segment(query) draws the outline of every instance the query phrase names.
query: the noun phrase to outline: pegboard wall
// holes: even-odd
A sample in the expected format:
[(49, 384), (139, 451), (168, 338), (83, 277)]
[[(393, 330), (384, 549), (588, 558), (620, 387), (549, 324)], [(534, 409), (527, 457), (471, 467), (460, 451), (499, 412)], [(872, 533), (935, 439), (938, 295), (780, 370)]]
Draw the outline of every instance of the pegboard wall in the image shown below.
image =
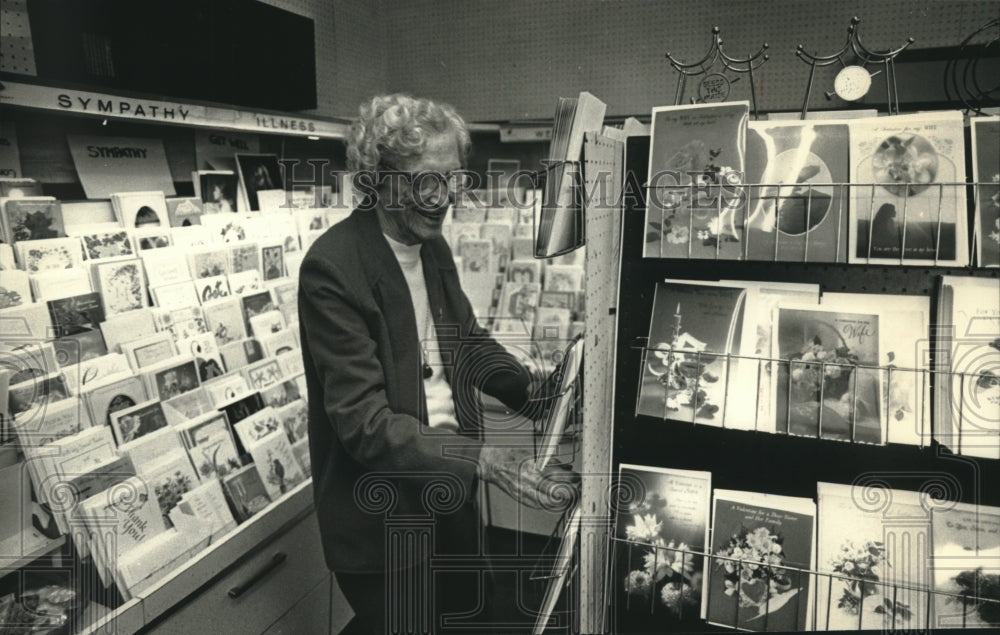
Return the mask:
[[(622, 142), (594, 134), (587, 134), (585, 138), (583, 171), (585, 192), (592, 197), (586, 211), (586, 346), (584, 364), (584, 431), (581, 441), (583, 480), (581, 494), (582, 517), (580, 542), (581, 555), (580, 588), (581, 598), (603, 597), (608, 523), (607, 502), (610, 474), (612, 439), (613, 390), (614, 346), (619, 287), (621, 200), (624, 148)], [(603, 619), (603, 602), (580, 602), (580, 632), (600, 632)]]
[(30, 28), (25, 0), (0, 0), (0, 72), (8, 72), (32, 76), (36, 75), (36, 70)]
[[(727, 54), (746, 57), (767, 41), (771, 58), (755, 76), (761, 111), (799, 110), (805, 93), (809, 67), (794, 56), (798, 43), (815, 54), (830, 55), (843, 45), (852, 16), (861, 17), (861, 38), (870, 49), (896, 48), (912, 35), (915, 49), (954, 46), (987, 21), (1000, 16), (1000, 5), (994, 0), (830, 0), (826, 1), (772, 0), (765, 2), (706, 0), (684, 3), (582, 0), (575, 2), (544, 2), (517, 0), (501, 3), (465, 2), (458, 0), (414, 0), (404, 3), (387, 3), (385, 9), (391, 44), (388, 61), (388, 87), (451, 102), (470, 121), (499, 121), (552, 117), (557, 98), (589, 90), (608, 104), (608, 116), (648, 115), (652, 107), (673, 103), (676, 75), (664, 56), (668, 51), (682, 61), (695, 62), (709, 49), (711, 27), (719, 25)], [(833, 66), (817, 73), (810, 110), (844, 107), (845, 102), (828, 102), (822, 92), (832, 90)], [(745, 98), (746, 79), (734, 84), (732, 98)]]

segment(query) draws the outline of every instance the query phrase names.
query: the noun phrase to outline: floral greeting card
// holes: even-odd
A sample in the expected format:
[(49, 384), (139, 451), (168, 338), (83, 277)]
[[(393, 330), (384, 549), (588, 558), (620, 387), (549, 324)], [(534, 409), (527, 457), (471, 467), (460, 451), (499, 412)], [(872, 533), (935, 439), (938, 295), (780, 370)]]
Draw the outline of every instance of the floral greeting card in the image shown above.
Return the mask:
[(728, 414), (727, 409), (729, 378), (735, 362), (728, 356), (739, 352), (744, 308), (745, 288), (667, 281), (656, 285), (647, 347), (645, 351), (636, 414), (720, 426)]
[(630, 503), (618, 508), (615, 524), (616, 571), (615, 586), (618, 606), (629, 612), (635, 610), (653, 613), (654, 619), (693, 620), (703, 618), (704, 608), (702, 593), (706, 562), (703, 555), (709, 543), (709, 517), (711, 493), (711, 473), (621, 464), (617, 492), (626, 493)]
[(773, 358), (784, 360), (778, 363), (777, 380), (772, 384), (775, 395), (774, 409), (777, 431), (813, 437), (885, 444), (881, 413), (881, 375), (879, 371), (879, 316), (875, 313), (842, 312), (807, 306), (785, 306), (779, 304), (775, 316), (775, 334), (772, 339)]
[(705, 590), (707, 597), (707, 621), (711, 624), (754, 631), (805, 631), (811, 622), (812, 606), (811, 576), (799, 571), (812, 569), (815, 504), (809, 499), (716, 489), (714, 493), (712, 551), (713, 557)]
[(818, 579), (816, 606), (817, 630), (926, 630), (928, 601), (926, 590), (930, 585), (927, 549), (931, 517), (922, 505), (919, 493), (899, 490), (876, 484), (843, 485), (819, 482), (818, 487), (818, 521), (817, 570), (834, 575)]
[(745, 202), (741, 185), (743, 181), (746, 130), (749, 108), (748, 102), (731, 102), (720, 104), (672, 106), (653, 109), (647, 186), (646, 239), (643, 256), (654, 258), (710, 258), (738, 259), (742, 257), (743, 221)]

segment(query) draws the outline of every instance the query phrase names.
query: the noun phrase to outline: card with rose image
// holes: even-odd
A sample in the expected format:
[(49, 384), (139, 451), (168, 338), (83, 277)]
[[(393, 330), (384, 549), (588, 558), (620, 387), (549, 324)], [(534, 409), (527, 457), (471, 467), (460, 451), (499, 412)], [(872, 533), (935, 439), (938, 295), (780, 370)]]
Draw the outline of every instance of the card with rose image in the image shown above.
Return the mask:
[(833, 575), (820, 578), (816, 586), (816, 608), (817, 630), (846, 630), (923, 631), (927, 629), (929, 575), (927, 547), (929, 543), (930, 515), (922, 505), (920, 493), (894, 489), (880, 482), (845, 485), (820, 482), (817, 486), (818, 515), (817, 570)]
[(701, 600), (706, 563), (703, 555), (709, 545), (709, 516), (711, 496), (711, 472), (704, 472), (622, 464), (619, 471), (618, 493), (629, 502), (619, 507), (615, 521), (616, 603), (628, 613), (635, 611), (650, 613), (654, 621), (675, 620), (691, 621), (703, 619), (705, 606)]
[(670, 280), (656, 284), (648, 341), (645, 352), (636, 409), (636, 414), (720, 426), (737, 415), (729, 405), (729, 384), (735, 362), (727, 355), (738, 354), (740, 348), (746, 289), (709, 283), (698, 284)]
[(749, 102), (722, 103), (658, 107), (653, 109), (647, 183), (646, 235), (643, 258), (677, 258), (740, 259), (743, 250), (741, 243), (744, 202), (739, 184), (744, 171), (745, 141), (749, 110)]
[(879, 350), (879, 316), (875, 310), (865, 313), (779, 303), (775, 313), (775, 333), (772, 339), (772, 358), (780, 359), (776, 381), (772, 382), (776, 428), (777, 432), (820, 438), (879, 444), (885, 444)]
[(849, 262), (866, 264), (964, 266), (969, 262), (965, 176), (965, 152), (963, 114), (959, 111), (935, 112), (849, 120), (852, 196), (850, 208)]
[(841, 184), (849, 182), (848, 142), (850, 133), (845, 122), (754, 121), (749, 123), (747, 134), (747, 184), (764, 184), (747, 188), (745, 255), (748, 260), (811, 262), (847, 262), (849, 188)]
[(1000, 145), (1000, 117), (972, 117), (971, 125), (973, 181), (977, 184), (975, 195), (975, 220), (974, 227), (977, 264), (981, 267), (1000, 267), (1000, 154), (997, 150)]
[(713, 531), (710, 551), (713, 555), (703, 593), (707, 598), (706, 618), (709, 624), (752, 631), (786, 632), (807, 630), (812, 622), (812, 577), (799, 571), (813, 569), (816, 507), (811, 499), (715, 489), (713, 503)]
[[(932, 628), (989, 628), (995, 631), (1000, 625), (1000, 508), (978, 504), (948, 503), (931, 509), (931, 536), (933, 589), (941, 594), (934, 596)], [(977, 601), (978, 597), (988, 601)]]

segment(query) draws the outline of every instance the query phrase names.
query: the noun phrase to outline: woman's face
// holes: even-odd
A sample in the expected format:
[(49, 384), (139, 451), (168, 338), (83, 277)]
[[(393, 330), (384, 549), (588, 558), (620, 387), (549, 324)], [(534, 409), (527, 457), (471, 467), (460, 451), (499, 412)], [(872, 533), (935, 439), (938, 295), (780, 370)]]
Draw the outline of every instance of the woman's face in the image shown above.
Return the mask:
[[(441, 236), (441, 229), (451, 202), (451, 196), (442, 179), (428, 177), (412, 182), (408, 179), (391, 179), (388, 185), (388, 203), (382, 207), (382, 217), (388, 227), (384, 227), (392, 238), (408, 244), (416, 244)], [(446, 132), (430, 138), (422, 155), (409, 160), (401, 169), (414, 175), (424, 172), (432, 172), (443, 175), (462, 169), (456, 136), (453, 132)], [(397, 192), (390, 191), (397, 188)]]

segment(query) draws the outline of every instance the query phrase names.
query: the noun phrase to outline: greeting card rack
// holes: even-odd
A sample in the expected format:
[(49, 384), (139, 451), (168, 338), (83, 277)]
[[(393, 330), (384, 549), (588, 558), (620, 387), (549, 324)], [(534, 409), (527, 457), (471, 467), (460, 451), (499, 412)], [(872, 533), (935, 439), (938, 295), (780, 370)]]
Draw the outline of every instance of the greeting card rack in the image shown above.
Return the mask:
[[(818, 482), (851, 484), (864, 475), (876, 475), (893, 489), (934, 492), (936, 499), (994, 506), (1000, 505), (1000, 461), (953, 454), (935, 440), (925, 438), (923, 445), (816, 442), (816, 435), (768, 434), (636, 414), (641, 373), (651, 349), (659, 344), (642, 340), (648, 335), (655, 287), (666, 278), (711, 281), (730, 279), (818, 284), (822, 292), (886, 293), (928, 296), (934, 308), (939, 275), (998, 278), (999, 270), (965, 267), (915, 266), (805, 262), (642, 257), (646, 230), (645, 188), (639, 186), (648, 175), (649, 137), (631, 137), (625, 146), (625, 184), (634, 184), (634, 196), (625, 195), (621, 226), (619, 290), (614, 329), (614, 375), (610, 471), (616, 475), (620, 464), (707, 471), (712, 473), (712, 487), (815, 499)], [(623, 633), (662, 630), (663, 626), (633, 620), (607, 599), (621, 580), (609, 577), (615, 541), (610, 528), (604, 560), (604, 594), (585, 597), (582, 602), (607, 607), (600, 628)], [(913, 369), (892, 369), (891, 374), (908, 373), (919, 376), (925, 409), (935, 405), (933, 391), (923, 380), (944, 372), (930, 362), (925, 370), (920, 363)], [(697, 619), (682, 628), (689, 631), (718, 629)], [(750, 361), (763, 371), (765, 363), (777, 361), (771, 357)], [(581, 576), (595, 565), (588, 561), (581, 563)], [(871, 372), (890, 374), (889, 367), (874, 367)], [(938, 344), (932, 332), (929, 349)], [(599, 564), (603, 557), (584, 556)], [(614, 504), (606, 503), (613, 519)], [(932, 309), (931, 324), (937, 323)], [(593, 439), (585, 439), (585, 450)]]
[[(844, 60), (846, 54), (851, 53), (861, 64), (860, 68), (866, 68), (868, 64), (881, 65), (886, 84), (887, 100), (887, 110), (889, 114), (899, 114), (899, 103), (895, 77), (894, 58), (916, 41), (911, 36), (906, 43), (895, 49), (876, 51), (870, 49), (862, 43), (858, 27), (861, 21), (860, 17), (854, 16), (847, 30), (848, 35), (842, 48), (833, 54), (823, 56), (807, 53), (803, 45), (799, 43), (795, 55), (811, 66), (800, 118), (805, 119), (814, 82), (816, 68), (840, 63), (844, 70), (849, 67)], [(826, 97), (830, 100), (836, 93), (827, 92)]]
[[(953, 231), (956, 219), (946, 218), (944, 210), (952, 203), (971, 199), (979, 210), (981, 193), (994, 182), (930, 182), (921, 192), (934, 210), (930, 222), (933, 244), (914, 246), (914, 227), (928, 222), (911, 209), (910, 196), (902, 196), (897, 215), (895, 206), (885, 219), (878, 193), (900, 187), (898, 183), (738, 183), (670, 185), (642, 185), (646, 197), (656, 196), (661, 210), (660, 227), (667, 223), (682, 202), (697, 198), (685, 225), (686, 258), (691, 258), (698, 240), (715, 254), (706, 259), (799, 262), (823, 262), (815, 258), (816, 248), (836, 253), (840, 263), (846, 258), (863, 263), (940, 265), (942, 261), (959, 259), (960, 254), (942, 250), (942, 236)], [(804, 210), (804, 227), (814, 228), (832, 214), (831, 223), (837, 228), (832, 245), (812, 231), (797, 233), (786, 231), (780, 225), (788, 220), (782, 210), (786, 207)], [(865, 231), (852, 247), (853, 257), (848, 255), (847, 205), (854, 205)], [(768, 258), (756, 249), (754, 232), (747, 229), (757, 230), (759, 236), (773, 236), (772, 258)], [(880, 224), (896, 226), (894, 234), (882, 231), (875, 237), (875, 227)], [(647, 234), (647, 239), (663, 240), (653, 232)], [(727, 243), (739, 243), (735, 249), (723, 247)], [(701, 259), (705, 259), (705, 249), (699, 249)], [(830, 201), (825, 210), (821, 201)], [(873, 254), (874, 248), (884, 253)], [(810, 248), (815, 256), (810, 260)], [(699, 214), (706, 218), (696, 220)]]
[(688, 78), (704, 75), (698, 87), (698, 99), (692, 98), (690, 103), (722, 102), (728, 99), (732, 83), (740, 79), (731, 80), (722, 73), (718, 72), (710, 73), (716, 63), (721, 61), (722, 69), (735, 73), (746, 73), (750, 84), (751, 105), (755, 119), (758, 117), (754, 72), (770, 59), (766, 52), (770, 46), (765, 42), (757, 52), (744, 58), (731, 57), (724, 52), (720, 27), (714, 26), (711, 32), (711, 40), (708, 52), (699, 61), (684, 63), (677, 59), (669, 52), (664, 55), (678, 74), (674, 101), (674, 105), (680, 105), (684, 97)]
[[(628, 579), (621, 593), (624, 597), (609, 598), (609, 602), (621, 606), (626, 614), (643, 613), (643, 618), (661, 617), (660, 626), (673, 620), (685, 626), (691, 621), (698, 621), (698, 604), (710, 605), (713, 601), (712, 585), (705, 585), (706, 594), (695, 584), (677, 583), (675, 595), (656, 591), (660, 585), (651, 579), (647, 582), (644, 576), (629, 576), (633, 571), (649, 571), (643, 558), (651, 552), (653, 572), (669, 568), (690, 578), (723, 568), (735, 575), (736, 583), (722, 592), (731, 599), (734, 622), (719, 624), (720, 627), (740, 630), (740, 613), (753, 603), (743, 591), (743, 583), (749, 588), (757, 580), (747, 580), (752, 575), (769, 587), (793, 580), (795, 609), (796, 614), (806, 611), (807, 598), (825, 588), (823, 606), (813, 606), (810, 630), (831, 630), (831, 614), (841, 600), (836, 594), (842, 590), (856, 601), (857, 629), (862, 630), (866, 599), (877, 595), (882, 598), (883, 627), (893, 632), (897, 629), (928, 630), (932, 622), (932, 609), (953, 604), (962, 608), (934, 618), (949, 621), (949, 626), (966, 629), (971, 611), (982, 611), (988, 614), (1000, 610), (1000, 598), (979, 596), (967, 591), (958, 593), (934, 590), (925, 585), (908, 583), (784, 565), (762, 566), (759, 561), (683, 548), (642, 543), (619, 537), (612, 537), (611, 578), (620, 585)], [(756, 602), (762, 621), (758, 630), (767, 631), (772, 599), (770, 589)], [(917, 615), (910, 608), (917, 605), (921, 609)], [(741, 600), (749, 603), (741, 608)]]
[[(752, 399), (730, 404), (729, 396), (736, 390), (725, 390), (721, 404), (707, 404), (714, 407), (711, 416), (705, 417), (689, 403), (678, 404), (691, 412), (690, 419), (671, 415), (679, 409), (670, 403), (672, 390), (675, 397), (679, 390), (663, 388), (662, 419), (743, 431), (794, 435), (809, 438), (881, 445), (901, 443), (923, 447), (929, 446), (933, 437), (940, 443), (961, 448), (1000, 448), (1000, 437), (988, 431), (978, 434), (959, 425), (952, 435), (930, 425), (932, 419), (930, 405), (935, 386), (943, 383), (957, 388), (957, 394), (964, 396), (973, 383), (993, 383), (997, 377), (991, 372), (957, 372), (941, 368), (858, 364), (709, 352), (658, 345), (649, 346), (647, 337), (638, 337), (631, 348), (641, 353), (640, 375), (653, 364), (660, 364), (671, 359), (694, 361), (693, 367), (721, 363), (720, 375), (724, 384), (731, 388), (739, 381), (738, 371), (754, 379), (752, 386), (773, 386), (786, 394), (770, 404), (774, 411), (766, 409), (763, 402), (770, 399), (758, 389)], [(793, 374), (799, 370), (826, 378), (834, 368), (838, 376), (848, 376), (849, 380), (841, 387), (851, 396), (848, 414), (824, 428), (824, 417), (837, 415), (826, 407), (817, 408), (815, 416), (793, 418)], [(870, 405), (860, 402), (858, 386), (863, 375), (865, 382), (878, 385), (878, 411), (881, 421), (878, 429), (868, 431), (869, 438), (864, 438), (856, 426), (860, 415)], [(947, 406), (955, 421), (967, 422), (966, 399), (959, 399)], [(824, 394), (831, 382), (821, 381), (814, 388), (817, 403), (824, 404), (829, 396)], [(777, 429), (766, 429), (761, 424), (761, 412), (770, 412)], [(696, 394), (708, 384), (697, 374), (691, 389)], [(927, 341), (920, 357), (936, 361)], [(888, 395), (897, 395), (897, 399), (889, 399)]]

